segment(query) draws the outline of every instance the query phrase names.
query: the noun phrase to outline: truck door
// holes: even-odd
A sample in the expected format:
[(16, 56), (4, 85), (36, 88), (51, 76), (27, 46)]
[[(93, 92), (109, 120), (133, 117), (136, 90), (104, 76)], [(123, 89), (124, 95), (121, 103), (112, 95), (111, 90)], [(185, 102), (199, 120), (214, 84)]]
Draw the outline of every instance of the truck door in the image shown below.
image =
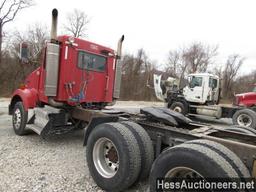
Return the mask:
[(218, 103), (217, 102), (219, 99), (219, 84), (218, 79), (217, 79), (210, 77), (209, 82), (209, 87), (211, 91), (210, 96), (211, 97), (207, 99), (210, 101), (213, 101), (214, 103)]
[(161, 76), (163, 75), (158, 75), (154, 74), (153, 76), (154, 86), (155, 94), (157, 98), (158, 99), (162, 101), (164, 101), (164, 98), (161, 86)]
[(203, 77), (199, 76), (190, 76), (190, 81), (188, 86), (184, 88), (184, 95), (187, 101), (199, 103), (204, 103), (204, 90)]

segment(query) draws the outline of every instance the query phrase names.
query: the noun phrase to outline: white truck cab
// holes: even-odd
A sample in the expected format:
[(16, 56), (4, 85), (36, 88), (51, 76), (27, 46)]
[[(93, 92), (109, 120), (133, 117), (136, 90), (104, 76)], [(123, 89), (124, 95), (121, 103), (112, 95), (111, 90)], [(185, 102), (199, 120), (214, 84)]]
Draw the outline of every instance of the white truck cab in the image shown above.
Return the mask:
[(188, 75), (188, 82), (189, 82), (187, 86), (183, 88), (183, 94), (186, 100), (189, 102), (204, 104), (208, 102), (214, 104), (218, 103), (219, 97), (219, 95), (220, 81), (218, 76), (208, 73), (196, 73)]
[[(212, 104), (217, 104), (219, 100), (220, 92), (220, 79), (218, 76), (208, 73), (192, 73), (194, 74), (189, 74), (187, 77), (188, 83), (182, 90), (184, 98), (189, 102), (201, 104), (211, 103)], [(163, 81), (161, 79), (161, 75), (158, 75), (154, 74), (154, 83), (155, 93), (158, 99), (164, 101), (164, 99), (167, 99), (168, 95), (168, 91), (173, 91), (175, 84), (176, 90), (177, 90), (179, 86), (178, 84), (178, 80), (170, 77), (167, 80)]]

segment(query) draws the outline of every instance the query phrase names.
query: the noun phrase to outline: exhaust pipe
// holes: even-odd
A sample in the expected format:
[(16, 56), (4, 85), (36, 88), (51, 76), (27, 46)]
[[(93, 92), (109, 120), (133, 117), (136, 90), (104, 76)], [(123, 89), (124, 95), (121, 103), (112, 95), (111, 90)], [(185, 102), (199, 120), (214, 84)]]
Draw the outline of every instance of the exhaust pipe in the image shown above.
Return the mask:
[(58, 10), (54, 8), (52, 11), (52, 23), (50, 36), (51, 42), (53, 44), (49, 44), (47, 48), (48, 51), (48, 49), (52, 52), (49, 54), (55, 53), (56, 58), (48, 57), (52, 59), (51, 60), (47, 59), (46, 66), (46, 78), (45, 83), (46, 88), (45, 92), (48, 97), (49, 95), (48, 102), (49, 104), (54, 107), (60, 107), (64, 106), (64, 103), (55, 101), (53, 97), (51, 96), (56, 96), (57, 89), (58, 69), (59, 62), (58, 58), (59, 52), (59, 46), (55, 44), (58, 41), (57, 36), (57, 30), (58, 14)]
[(117, 59), (121, 59), (122, 51), (122, 44), (124, 40), (124, 35), (121, 35), (123, 36), (119, 39), (117, 49)]
[(122, 71), (122, 65), (120, 59), (121, 61), (122, 49), (122, 44), (124, 40), (124, 35), (121, 35), (123, 36), (119, 39), (117, 49), (115, 69), (115, 80), (113, 94), (113, 99), (115, 100), (119, 98), (120, 96), (121, 81)]
[(51, 41), (57, 41), (57, 28), (58, 14), (58, 10), (54, 8), (52, 11), (52, 20), (51, 33), (51, 37), (50, 35)]

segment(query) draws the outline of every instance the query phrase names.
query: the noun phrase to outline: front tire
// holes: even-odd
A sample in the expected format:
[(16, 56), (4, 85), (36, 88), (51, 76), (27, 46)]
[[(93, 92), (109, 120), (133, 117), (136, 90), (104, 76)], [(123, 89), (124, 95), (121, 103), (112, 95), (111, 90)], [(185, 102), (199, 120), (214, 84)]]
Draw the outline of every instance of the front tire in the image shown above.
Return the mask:
[(253, 111), (249, 109), (244, 109), (236, 111), (232, 118), (233, 122), (233, 124), (241, 126), (250, 127), (254, 129), (256, 129), (256, 112)]
[(22, 102), (17, 102), (14, 106), (12, 117), (13, 127), (14, 131), (17, 135), (21, 136), (26, 134), (26, 130), (25, 129), (27, 121), (28, 116), (28, 112), (26, 111)]
[(134, 183), (137, 179), (139, 175), (141, 167), (141, 159), (139, 146), (137, 141), (132, 132), (127, 128), (125, 126), (118, 123), (105, 123), (97, 126), (93, 129), (89, 136), (87, 144), (86, 156), (89, 169), (92, 176), (97, 185), (103, 189), (107, 191), (121, 191), (126, 189)]
[(170, 109), (174, 111), (182, 114), (185, 115), (187, 114), (187, 110), (185, 106), (182, 102), (174, 102), (170, 107)]

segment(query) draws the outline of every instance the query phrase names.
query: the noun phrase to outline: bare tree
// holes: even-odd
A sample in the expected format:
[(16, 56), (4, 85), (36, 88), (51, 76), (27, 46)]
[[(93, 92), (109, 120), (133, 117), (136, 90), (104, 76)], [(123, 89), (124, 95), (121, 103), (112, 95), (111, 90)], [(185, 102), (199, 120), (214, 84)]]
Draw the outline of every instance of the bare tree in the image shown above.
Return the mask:
[(169, 51), (168, 57), (167, 66), (165, 71), (172, 76), (175, 76), (176, 77), (178, 73), (178, 70), (182, 68), (180, 68), (182, 64), (181, 55), (181, 53), (179, 51), (175, 50), (173, 51)]
[(240, 93), (251, 92), (255, 86), (256, 80), (256, 70), (254, 70), (248, 74), (241, 76), (237, 77), (234, 83), (233, 90), (236, 93)]
[(205, 45), (199, 42), (194, 42), (196, 43), (192, 43), (189, 47), (184, 49), (183, 51), (182, 58), (183, 56), (183, 61), (188, 67), (188, 71), (189, 73), (202, 72), (206, 72), (207, 69), (210, 64), (212, 64), (213, 60), (213, 59), (217, 54), (218, 46), (214, 46), (212, 47), (208, 45)]
[(197, 42), (185, 47), (172, 51), (169, 52), (168, 57), (167, 66), (165, 70), (171, 76), (179, 78), (180, 82), (179, 83), (181, 87), (184, 86), (184, 78), (185, 74), (199, 72), (205, 72), (208, 68), (208, 66), (212, 64), (214, 58), (217, 54), (218, 47), (217, 46), (213, 46), (205, 45), (204, 44), (199, 42), (198, 44)]
[(65, 26), (64, 24), (64, 29), (73, 36), (76, 37), (85, 37), (87, 36), (86, 32), (85, 34), (86, 28), (89, 22), (88, 16), (82, 11), (75, 8), (73, 12), (68, 14), (67, 17), (67, 22)]
[(216, 75), (220, 78), (222, 78), (222, 77), (223, 73), (222, 75), (223, 69), (222, 71), (222, 66), (216, 66), (212, 69), (212, 73)]
[[(11, 92), (14, 89), (24, 80), (27, 75), (39, 66), (42, 54), (42, 49), (45, 44), (46, 39), (49, 39), (49, 35), (48, 32), (47, 27), (39, 24), (35, 24), (30, 26), (27, 30), (23, 32), (17, 31), (12, 33), (12, 34), (8, 40), (8, 46), (3, 49), (4, 56), (2, 59), (4, 63), (8, 63), (8, 65), (0, 65), (0, 80), (2, 83), (0, 86), (0, 94)], [(19, 51), (21, 42), (26, 42), (29, 46), (30, 53), (29, 62), (25, 65), (20, 63)]]
[(227, 60), (223, 74), (223, 90), (226, 90), (224, 94), (225, 97), (229, 97), (232, 95), (232, 91), (234, 82), (239, 70), (245, 59), (246, 58), (244, 58), (237, 54), (233, 54), (235, 55), (230, 55)]
[(14, 37), (11, 41), (10, 45), (13, 47), (9, 48), (10, 54), (11, 55), (17, 58), (19, 57), (19, 47), (20, 43), (25, 42), (27, 43), (29, 47), (30, 57), (30, 63), (38, 62), (39, 57), (44, 45), (45, 45), (46, 40), (49, 39), (49, 33), (47, 28), (48, 27), (38, 23), (36, 23), (28, 27), (28, 29), (24, 32), (16, 31), (13, 33), (13, 37)]
[(131, 55), (124, 55), (123, 60), (123, 66), (122, 68), (123, 72), (122, 79), (121, 94), (121, 98), (127, 100), (127, 99), (138, 100), (151, 100), (155, 98), (153, 91), (148, 85), (147, 82), (150, 77), (153, 76), (153, 65), (149, 59), (147, 55), (143, 49), (139, 49), (136, 55), (137, 56)]
[(8, 23), (14, 20), (18, 12), (23, 9), (31, 6), (33, 0), (3, 0), (1, 4), (0, 5), (0, 62), (1, 64), (2, 56), (2, 44), (3, 38), (3, 27)]

